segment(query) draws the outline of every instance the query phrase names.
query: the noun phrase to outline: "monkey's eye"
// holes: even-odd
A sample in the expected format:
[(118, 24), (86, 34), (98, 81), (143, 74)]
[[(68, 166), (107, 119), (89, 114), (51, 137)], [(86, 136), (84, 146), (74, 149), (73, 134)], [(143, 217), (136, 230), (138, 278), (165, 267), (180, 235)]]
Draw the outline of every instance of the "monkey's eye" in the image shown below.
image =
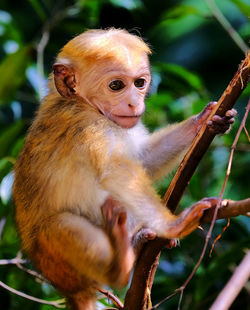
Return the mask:
[(142, 78), (138, 78), (140, 79), (136, 79), (134, 82), (134, 85), (138, 88), (143, 88), (145, 86), (146, 82), (146, 80)]
[(109, 88), (114, 91), (118, 91), (124, 88), (125, 86), (125, 85), (122, 80), (113, 80), (111, 83), (110, 81)]

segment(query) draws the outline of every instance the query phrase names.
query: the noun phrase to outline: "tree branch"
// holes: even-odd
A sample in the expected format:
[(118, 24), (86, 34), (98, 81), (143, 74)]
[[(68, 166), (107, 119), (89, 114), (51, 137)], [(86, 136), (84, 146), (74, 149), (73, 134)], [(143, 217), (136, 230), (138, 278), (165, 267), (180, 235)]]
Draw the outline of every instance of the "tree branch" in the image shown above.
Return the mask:
[(236, 269), (232, 276), (226, 285), (220, 293), (215, 301), (211, 307), (210, 310), (228, 310), (231, 305), (245, 284), (248, 280), (250, 276), (250, 250), (248, 250), (245, 256), (238, 267)]
[[(250, 198), (247, 199), (239, 201), (235, 201), (226, 199), (223, 200), (221, 206), (219, 207), (216, 219), (222, 219), (234, 217), (241, 215), (249, 216), (248, 213), (250, 213)], [(203, 216), (201, 220), (201, 223), (207, 223), (212, 221), (213, 216), (214, 212), (214, 208), (212, 208), (205, 211)]]
[[(133, 278), (125, 299), (124, 310), (134, 309), (135, 310), (146, 310), (149, 292), (149, 284), (153, 282), (154, 271), (152, 274), (153, 266), (157, 265), (161, 250), (166, 245), (166, 241), (158, 238), (156, 240), (148, 242), (141, 251), (141, 254), (136, 264)], [(215, 135), (208, 131), (206, 123), (204, 125), (194, 140), (189, 150), (184, 158), (171, 183), (164, 197), (164, 201), (171, 210), (175, 211), (187, 185), (199, 163), (212, 141)], [(242, 92), (248, 83), (250, 72), (250, 54), (249, 52), (245, 59), (241, 64), (238, 70), (218, 102), (218, 103), (207, 122), (216, 114), (222, 116), (227, 110), (231, 109)], [(183, 293), (183, 289), (181, 288), (177, 290)], [(199, 266), (200, 259), (199, 261), (196, 266)], [(186, 282), (190, 280), (189, 276)], [(216, 218), (216, 214), (212, 215)], [(202, 252), (200, 260), (202, 259)]]

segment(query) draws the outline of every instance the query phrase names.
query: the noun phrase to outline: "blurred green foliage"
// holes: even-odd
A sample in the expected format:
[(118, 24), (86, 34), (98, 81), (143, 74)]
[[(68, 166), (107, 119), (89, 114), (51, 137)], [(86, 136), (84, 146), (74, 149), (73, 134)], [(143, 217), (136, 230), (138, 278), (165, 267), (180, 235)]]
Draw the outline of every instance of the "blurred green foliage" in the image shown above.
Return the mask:
[[(180, 121), (198, 112), (211, 100), (217, 100), (232, 77), (244, 55), (235, 43), (214, 17), (204, 1), (188, 0), (175, 1), (149, 0), (77, 0), (59, 1), (41, 0), (17, 1), (0, 0), (0, 192), (0, 259), (14, 258), (20, 248), (20, 244), (13, 220), (13, 203), (11, 199), (12, 170), (15, 159), (22, 147), (26, 130), (31, 122), (40, 100), (41, 84), (45, 90), (45, 82), (37, 63), (37, 48), (43, 33), (49, 33), (49, 40), (43, 52), (45, 77), (49, 74), (56, 53), (71, 38), (89, 28), (121, 27), (140, 34), (150, 43), (154, 52), (151, 58), (153, 80), (144, 120), (148, 127), (153, 130), (172, 122)], [(218, 293), (225, 284), (244, 255), (244, 251), (249, 245), (249, 219), (242, 217), (232, 219), (230, 226), (217, 243), (211, 258), (206, 256), (195, 277), (184, 292), (183, 309), (208, 309)], [(239, 116), (234, 127), (227, 136), (217, 137), (207, 153), (191, 182), (181, 202), (182, 207), (191, 205), (195, 201), (207, 196), (218, 196), (223, 182), (231, 145), (243, 114), (250, 92), (249, 86), (241, 96), (236, 106)], [(181, 246), (170, 251), (164, 251), (156, 277), (153, 292), (153, 304), (172, 292), (184, 282), (199, 257), (207, 229), (203, 231), (197, 231), (181, 241)], [(244, 132), (240, 138), (233, 163), (231, 176), (224, 197), (237, 200), (249, 197), (250, 181), (250, 146)], [(49, 285), (40, 283), (14, 265), (0, 265), (0, 280), (14, 288), (40, 298), (51, 300), (60, 298), (57, 292)], [(248, 0), (222, 0), (217, 2), (220, 10), (245, 41), (249, 42), (250, 28), (248, 21), (250, 6)], [(17, 296), (0, 287), (0, 309), (8, 310), (23, 309), (52, 309), (52, 307), (39, 304)], [(242, 291), (230, 309), (250, 309), (249, 288)], [(160, 307), (160, 309), (176, 309), (178, 301), (177, 296)], [(164, 194), (172, 176), (157, 185), (160, 193)], [(212, 237), (215, 237), (225, 225), (225, 221), (217, 221)], [(250, 128), (250, 119), (245, 127)], [(123, 297), (125, 292), (118, 292)]]

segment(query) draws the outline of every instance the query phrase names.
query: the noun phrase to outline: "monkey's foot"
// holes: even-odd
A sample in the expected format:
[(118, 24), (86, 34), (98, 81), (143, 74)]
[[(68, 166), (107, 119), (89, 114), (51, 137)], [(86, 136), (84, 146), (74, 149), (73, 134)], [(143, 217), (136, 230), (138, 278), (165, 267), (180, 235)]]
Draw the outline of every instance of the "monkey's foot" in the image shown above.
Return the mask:
[(125, 209), (115, 200), (111, 198), (108, 198), (102, 206), (101, 209), (104, 222), (104, 227), (110, 238), (113, 242), (118, 243), (122, 242), (129, 243), (128, 233), (126, 225), (127, 219), (127, 215)]
[(135, 233), (132, 239), (132, 243), (136, 256), (138, 256), (143, 246), (147, 241), (155, 239), (157, 235), (156, 234), (153, 230), (149, 228), (144, 227)]
[(115, 280), (117, 286), (122, 286), (126, 285), (129, 279), (130, 272), (133, 266), (134, 260), (134, 254), (133, 250), (128, 233), (126, 222), (127, 222), (127, 215), (124, 208), (116, 201), (109, 197), (105, 202), (101, 208), (104, 221), (104, 228), (108, 235), (114, 249), (114, 258), (112, 266), (110, 271), (114, 279), (113, 284)]
[(176, 221), (174, 221), (168, 229), (167, 234), (168, 238), (179, 238), (184, 237), (189, 234), (199, 226), (201, 217), (203, 216), (204, 211), (216, 205), (218, 201), (218, 199), (214, 197), (210, 198), (205, 198), (195, 204), (189, 208), (184, 210), (179, 216), (178, 214)]

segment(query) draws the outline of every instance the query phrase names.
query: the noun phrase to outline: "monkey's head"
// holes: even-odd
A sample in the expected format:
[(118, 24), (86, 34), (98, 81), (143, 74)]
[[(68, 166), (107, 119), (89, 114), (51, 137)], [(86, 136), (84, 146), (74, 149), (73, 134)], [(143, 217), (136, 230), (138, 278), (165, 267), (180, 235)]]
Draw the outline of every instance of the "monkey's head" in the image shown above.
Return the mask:
[(97, 109), (105, 116), (118, 125), (124, 128), (131, 128), (136, 125), (145, 109), (145, 105), (144, 100), (150, 85), (151, 77), (148, 56), (151, 52), (149, 47), (142, 39), (123, 30), (113, 28), (108, 30), (89, 30), (71, 40), (67, 43), (59, 54), (56, 62), (53, 66), (54, 79), (57, 90), (63, 97), (69, 97), (80, 96)]

